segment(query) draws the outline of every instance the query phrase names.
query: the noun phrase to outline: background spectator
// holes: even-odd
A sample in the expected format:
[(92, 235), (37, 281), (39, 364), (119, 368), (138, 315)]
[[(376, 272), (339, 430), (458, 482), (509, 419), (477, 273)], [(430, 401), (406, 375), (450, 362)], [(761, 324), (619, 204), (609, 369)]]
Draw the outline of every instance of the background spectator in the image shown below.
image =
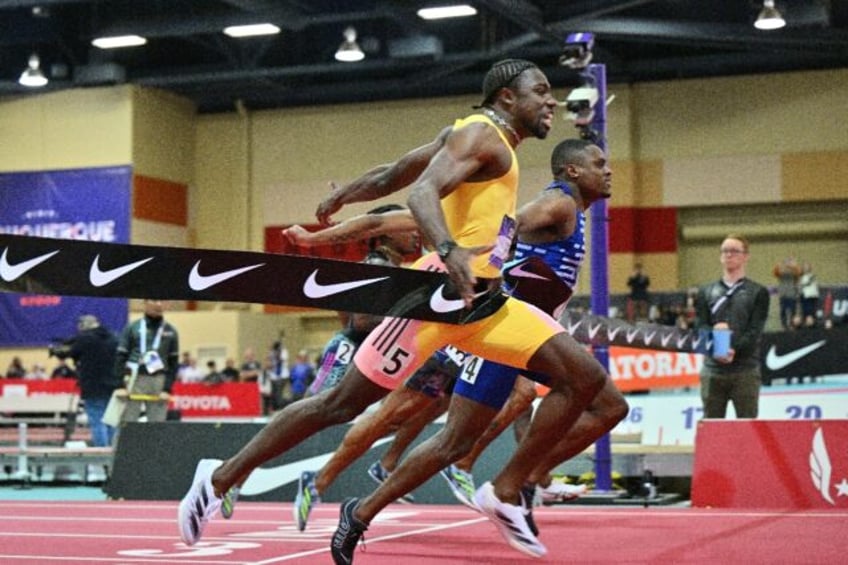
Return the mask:
[(648, 319), (649, 311), (649, 296), (648, 289), (650, 285), (650, 278), (642, 271), (642, 264), (637, 262), (633, 274), (628, 278), (627, 285), (630, 289), (628, 308), (628, 321), (632, 322), (635, 320), (644, 320)]
[(288, 360), (289, 356), (288, 350), (284, 347), (282, 340), (273, 342), (266, 358), (265, 373), (268, 382), (264, 387), (260, 387), (263, 392), (263, 400), (265, 404), (265, 415), (281, 408), (292, 399), (291, 384), (289, 378)]
[(57, 366), (52, 370), (51, 375), (51, 379), (64, 378), (79, 378), (76, 370), (67, 363), (66, 359), (60, 358), (59, 357)]
[(811, 264), (804, 261), (801, 275), (799, 281), (799, 288), (801, 304), (801, 313), (803, 317), (803, 325), (806, 327), (812, 327), (816, 325), (817, 313), (819, 305), (819, 299), (820, 295), (818, 282), (815, 274), (813, 273)]
[(27, 373), (27, 372), (20, 357), (15, 356), (12, 360), (7, 368), (5, 375), (6, 378), (25, 378)]
[(225, 362), (225, 367), (221, 371), (222, 378), (224, 382), (236, 382), (239, 380), (239, 376), (240, 372), (235, 365), (235, 360), (232, 358), (227, 358)]
[(47, 373), (45, 366), (37, 363), (32, 366), (30, 371), (26, 374), (25, 378), (32, 380), (48, 380), (49, 376)]
[(251, 346), (245, 349), (243, 356), (243, 360), (240, 368), (239, 379), (240, 382), (257, 382), (263, 369), (262, 365), (256, 358), (255, 351)]
[(80, 396), (87, 416), (91, 437), (91, 444), (96, 447), (106, 447), (111, 445), (114, 438), (115, 429), (102, 422), (103, 416), (113, 391), (122, 387), (123, 381), (115, 375), (116, 353), (118, 341), (111, 331), (101, 325), (96, 316), (84, 315), (79, 318), (77, 325), (78, 334), (61, 345), (50, 349), (50, 354), (62, 359), (72, 358), (79, 375)]
[(779, 299), (779, 308), (781, 324), (784, 330), (791, 329), (793, 316), (796, 315), (798, 291), (798, 282), (801, 272), (800, 268), (794, 258), (789, 257), (774, 266), (773, 275), (777, 278), (778, 282), (777, 292)]
[(181, 363), (177, 373), (177, 378), (180, 382), (187, 383), (194, 383), (203, 381), (205, 376), (201, 369), (197, 367), (197, 359), (190, 356), (187, 359), (184, 357), (185, 364)]
[(308, 352), (302, 349), (297, 354), (294, 365), (290, 368), (290, 376), (292, 399), (294, 401), (301, 399), (304, 395), (314, 379), (315, 373), (315, 369), (309, 360)]
[(749, 259), (749, 246), (746, 239), (737, 235), (728, 235), (720, 246), (720, 259), (723, 274), (719, 280), (706, 284), (699, 289), (696, 305), (699, 329), (729, 329), (733, 332), (729, 351), (726, 356), (705, 355), (700, 375), (705, 418), (725, 418), (728, 403), (732, 401), (737, 418), (756, 418), (758, 414), (759, 391), (761, 382), (759, 344), (768, 314), (769, 294), (765, 287), (747, 278), (745, 269)]
[[(118, 378), (126, 378), (125, 382), (129, 389), (119, 389), (121, 393), (130, 397), (122, 417), (122, 422), (138, 421), (143, 403), (146, 411), (147, 421), (152, 422), (166, 421), (167, 409), (171, 391), (177, 372), (179, 357), (179, 337), (176, 328), (164, 319), (165, 302), (158, 300), (144, 300), (144, 317), (127, 325), (122, 332), (117, 350), (116, 365), (115, 371)], [(144, 401), (132, 400), (132, 395), (157, 396), (159, 401)]]
[(205, 384), (219, 384), (223, 382), (223, 375), (219, 372), (217, 368), (217, 364), (215, 360), (210, 360), (206, 363), (207, 369), (205, 376), (203, 376), (202, 381)]

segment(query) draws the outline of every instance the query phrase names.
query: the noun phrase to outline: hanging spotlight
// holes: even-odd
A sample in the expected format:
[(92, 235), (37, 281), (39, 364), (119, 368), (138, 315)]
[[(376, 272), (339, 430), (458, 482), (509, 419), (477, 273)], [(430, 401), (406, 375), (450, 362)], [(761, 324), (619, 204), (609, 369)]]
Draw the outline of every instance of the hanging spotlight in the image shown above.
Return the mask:
[(92, 45), (101, 49), (112, 49), (139, 46), (147, 44), (147, 39), (144, 37), (136, 35), (124, 35), (122, 36), (113, 36), (97, 37), (92, 40)]
[(33, 88), (45, 86), (48, 82), (48, 80), (40, 68), (40, 60), (37, 54), (33, 53), (28, 60), (28, 67), (21, 75), (18, 82), (24, 86)]
[(341, 62), (355, 62), (363, 60), (366, 57), (364, 53), (356, 42), (357, 34), (356, 30), (352, 26), (345, 29), (343, 33), (345, 39), (339, 47), (335, 54), (335, 59)]
[(755, 22), (754, 25), (757, 29), (764, 30), (773, 30), (783, 28), (786, 24), (786, 23), (780, 12), (775, 7), (774, 0), (764, 0), (764, 5)]

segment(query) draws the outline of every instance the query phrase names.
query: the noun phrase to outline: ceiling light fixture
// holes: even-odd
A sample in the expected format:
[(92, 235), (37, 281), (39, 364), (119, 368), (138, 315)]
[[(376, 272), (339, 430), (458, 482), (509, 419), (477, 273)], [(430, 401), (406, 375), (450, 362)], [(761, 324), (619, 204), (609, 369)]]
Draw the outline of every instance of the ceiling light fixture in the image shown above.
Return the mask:
[(40, 68), (40, 60), (37, 54), (32, 54), (29, 58), (28, 63), (28, 68), (21, 74), (18, 83), (24, 86), (33, 88), (45, 86), (48, 82), (48, 80)]
[(344, 30), (343, 34), (345, 39), (339, 47), (335, 54), (335, 59), (341, 62), (357, 62), (362, 60), (365, 58), (365, 54), (356, 42), (357, 34), (356, 30), (352, 27), (349, 27)]
[(146, 44), (147, 42), (146, 38), (136, 35), (124, 35), (122, 36), (117, 36), (99, 37), (92, 40), (92, 45), (101, 49), (109, 49), (139, 46)]
[(279, 27), (270, 23), (258, 23), (260, 24), (238, 25), (225, 27), (223, 32), (230, 37), (237, 38), (277, 34), (281, 31)]
[(775, 7), (774, 0), (764, 0), (764, 5), (758, 16), (758, 17), (754, 24), (757, 29), (764, 30), (773, 30), (783, 28), (786, 24), (786, 23), (780, 12)]
[(473, 7), (465, 4), (459, 5), (452, 5), (426, 8), (418, 9), (417, 14), (420, 18), (428, 20), (473, 16), (477, 14), (477, 10)]

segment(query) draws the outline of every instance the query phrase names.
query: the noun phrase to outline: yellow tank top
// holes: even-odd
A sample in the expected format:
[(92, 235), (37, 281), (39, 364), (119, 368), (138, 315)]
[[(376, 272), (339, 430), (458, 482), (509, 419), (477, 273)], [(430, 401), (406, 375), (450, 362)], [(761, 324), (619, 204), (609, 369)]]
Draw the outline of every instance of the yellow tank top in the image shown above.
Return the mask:
[(517, 160), (513, 150), (503, 132), (487, 116), (476, 114), (456, 121), (452, 129), (457, 130), (471, 123), (484, 122), (496, 129), (503, 142), (509, 149), (512, 161), (509, 171), (501, 177), (481, 182), (463, 182), (449, 195), (441, 200), (442, 207), (450, 233), (460, 246), (467, 247), (496, 244), (496, 249), (491, 253), (481, 255), (472, 260), (471, 267), (475, 276), (490, 278), (499, 277), (501, 264), (509, 250), (509, 245), (514, 234), (519, 170)]

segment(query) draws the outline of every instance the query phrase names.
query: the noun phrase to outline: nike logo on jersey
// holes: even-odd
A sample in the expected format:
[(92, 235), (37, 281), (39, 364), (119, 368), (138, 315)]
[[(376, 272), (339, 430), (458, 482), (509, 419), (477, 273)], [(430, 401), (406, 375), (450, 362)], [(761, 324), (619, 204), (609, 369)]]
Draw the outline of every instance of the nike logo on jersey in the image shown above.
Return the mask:
[(200, 261), (197, 261), (193, 267), (190, 273), (188, 282), (191, 289), (196, 291), (200, 291), (204, 290), (247, 272), (266, 265), (261, 263), (240, 268), (234, 269), (211, 275), (201, 275), (199, 272)]
[(99, 253), (95, 258), (90, 268), (89, 278), (92, 285), (96, 287), (102, 287), (125, 275), (145, 263), (150, 261), (154, 258), (151, 257), (122, 266), (111, 269), (101, 270), (99, 264)]
[(305, 296), (315, 299), (322, 298), (342, 293), (388, 279), (390, 277), (380, 277), (347, 282), (328, 284), (322, 284), (317, 282), (317, 278), (318, 269), (315, 269), (304, 284), (303, 291)]
[(826, 344), (826, 340), (822, 340), (788, 353), (778, 354), (776, 350), (776, 346), (772, 345), (769, 350), (766, 357), (766, 366), (771, 370), (776, 371), (784, 368), (816, 350)]
[(508, 274), (515, 277), (524, 278), (528, 278), (542, 280), (551, 280), (546, 277), (529, 271), (524, 270), (524, 264), (522, 263), (508, 271)]
[(6, 247), (0, 257), (0, 278), (7, 282), (12, 282), (36, 266), (60, 252), (58, 250), (18, 263), (14, 265), (10, 264), (7, 259), (8, 247)]
[[(459, 310), (465, 307), (465, 303), (463, 299), (449, 299), (445, 297), (443, 292), (446, 285), (442, 284), (433, 293), (430, 300), (430, 308), (437, 313), (447, 313)], [(488, 291), (483, 291), (473, 295), (473, 298), (477, 298), (486, 294)]]

